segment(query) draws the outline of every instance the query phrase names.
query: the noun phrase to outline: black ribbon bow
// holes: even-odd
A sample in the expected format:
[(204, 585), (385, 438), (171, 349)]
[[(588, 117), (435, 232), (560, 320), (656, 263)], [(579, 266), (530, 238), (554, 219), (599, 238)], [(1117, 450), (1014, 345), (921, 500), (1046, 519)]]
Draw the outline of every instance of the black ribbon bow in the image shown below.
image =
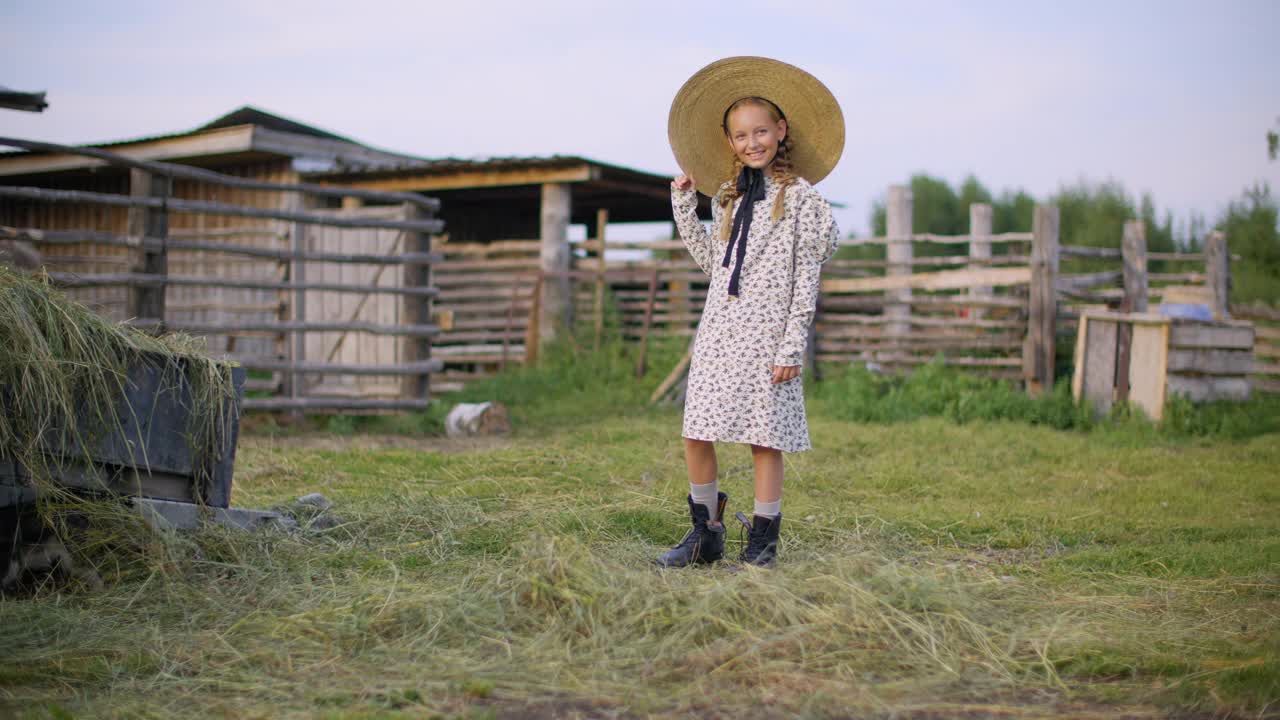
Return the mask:
[(765, 184), (763, 170), (744, 166), (737, 180), (737, 187), (741, 200), (733, 219), (730, 238), (721, 267), (729, 267), (736, 246), (736, 263), (731, 273), (728, 288), (728, 295), (737, 297), (741, 272), (746, 252), (746, 242), (752, 222), (754, 203), (765, 198)]

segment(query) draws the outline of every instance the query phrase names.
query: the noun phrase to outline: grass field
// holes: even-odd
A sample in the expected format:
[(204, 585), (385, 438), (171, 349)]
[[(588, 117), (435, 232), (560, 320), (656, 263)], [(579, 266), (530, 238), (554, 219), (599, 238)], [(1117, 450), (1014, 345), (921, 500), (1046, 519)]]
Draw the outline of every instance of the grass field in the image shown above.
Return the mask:
[[(511, 401), (518, 432), (498, 442), (460, 443), (409, 433), (437, 423), (438, 415), (382, 422), (400, 434), (369, 435), (367, 425), (335, 420), (328, 433), (281, 431), (260, 424), (243, 439), (237, 460), (235, 506), (272, 508), (311, 491), (326, 494), (344, 523), (320, 532), (245, 535), (213, 530), (166, 540), (133, 533), (118, 562), (100, 567), (108, 588), (98, 593), (53, 588), (0, 604), (0, 711), (31, 717), (645, 717), (1280, 717), (1280, 441), (1274, 404), (1254, 404), (1245, 415), (1187, 410), (1176, 428), (1123, 419), (1082, 430), (1020, 420), (975, 420), (945, 412), (872, 423), (850, 420), (838, 377), (810, 399), (814, 451), (788, 456), (781, 565), (775, 570), (657, 570), (649, 559), (679, 538), (688, 526), (678, 409), (643, 410), (644, 390), (609, 382), (611, 367), (583, 366), (557, 371), (554, 388), (516, 377), (480, 389)], [(749, 510), (751, 467), (745, 448), (721, 447), (722, 484), (733, 510)], [(965, 407), (1006, 401), (975, 389)]]

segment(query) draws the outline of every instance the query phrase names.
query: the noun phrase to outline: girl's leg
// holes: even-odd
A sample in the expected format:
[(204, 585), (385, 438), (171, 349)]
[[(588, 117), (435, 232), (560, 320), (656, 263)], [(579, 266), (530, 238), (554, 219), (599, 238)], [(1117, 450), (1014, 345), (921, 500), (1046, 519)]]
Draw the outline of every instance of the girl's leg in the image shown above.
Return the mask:
[(779, 514), (783, 480), (783, 460), (781, 451), (773, 448), (751, 445), (753, 459), (754, 471), (755, 514), (767, 517), (775, 517)]
[(709, 517), (714, 520), (717, 516), (718, 484), (717, 480), (718, 468), (714, 442), (685, 438), (686, 463), (690, 486), (690, 494), (695, 503), (700, 503), (707, 507)]
[(750, 525), (748, 541), (740, 556), (741, 560), (749, 565), (770, 566), (776, 563), (781, 519), (780, 508), (783, 478), (783, 463), (781, 451), (771, 448), (751, 445), (755, 475), (755, 493), (754, 516)]
[(700, 485), (715, 482), (718, 470), (716, 453), (713, 442), (684, 438), (688, 476), (691, 484)]
[(713, 442), (685, 438), (686, 462), (690, 484), (689, 508), (693, 527), (675, 547), (656, 558), (657, 565), (670, 568), (715, 562), (723, 556), (725, 532), (722, 523), (723, 506), (727, 498), (718, 492), (716, 455)]

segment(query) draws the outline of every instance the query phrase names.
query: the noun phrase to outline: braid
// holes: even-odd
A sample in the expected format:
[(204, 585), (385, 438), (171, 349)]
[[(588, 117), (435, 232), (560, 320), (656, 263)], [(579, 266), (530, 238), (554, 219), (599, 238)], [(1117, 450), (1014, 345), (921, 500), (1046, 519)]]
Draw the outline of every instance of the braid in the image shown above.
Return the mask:
[(720, 204), (722, 209), (721, 224), (719, 230), (719, 239), (727, 243), (730, 237), (732, 223), (731, 210), (733, 202), (739, 197), (736, 179), (744, 166), (741, 160), (735, 156), (731, 173), (726, 187), (722, 188), (720, 195)]
[(791, 156), (792, 136), (788, 127), (788, 134), (779, 145), (777, 154), (772, 164), (772, 174), (774, 178), (780, 185), (771, 214), (771, 221), (776, 222), (781, 221), (785, 210), (784, 201), (787, 188), (796, 183), (797, 177), (794, 173)]

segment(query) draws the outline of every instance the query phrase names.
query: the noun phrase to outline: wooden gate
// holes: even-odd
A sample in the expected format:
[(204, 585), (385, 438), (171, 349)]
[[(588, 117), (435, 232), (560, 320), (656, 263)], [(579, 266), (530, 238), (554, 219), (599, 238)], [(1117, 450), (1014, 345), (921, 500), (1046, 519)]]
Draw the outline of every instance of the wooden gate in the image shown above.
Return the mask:
[[(403, 300), (397, 295), (306, 290), (295, 308), (295, 320), (348, 325), (364, 323), (388, 326), (401, 324)], [(362, 364), (396, 366), (404, 360), (404, 339), (398, 336), (366, 334), (347, 329), (341, 331), (304, 333), (300, 360), (310, 363), (346, 365)], [(304, 252), (395, 257), (405, 252), (406, 231), (372, 228), (351, 229), (309, 224), (302, 226)], [(308, 376), (300, 393), (306, 397), (395, 398), (401, 394), (401, 380), (395, 376), (381, 375), (324, 374)], [(318, 262), (308, 262), (303, 269), (307, 282), (390, 288), (404, 287), (400, 266)], [(408, 220), (406, 207), (399, 205), (314, 212), (340, 218)]]

